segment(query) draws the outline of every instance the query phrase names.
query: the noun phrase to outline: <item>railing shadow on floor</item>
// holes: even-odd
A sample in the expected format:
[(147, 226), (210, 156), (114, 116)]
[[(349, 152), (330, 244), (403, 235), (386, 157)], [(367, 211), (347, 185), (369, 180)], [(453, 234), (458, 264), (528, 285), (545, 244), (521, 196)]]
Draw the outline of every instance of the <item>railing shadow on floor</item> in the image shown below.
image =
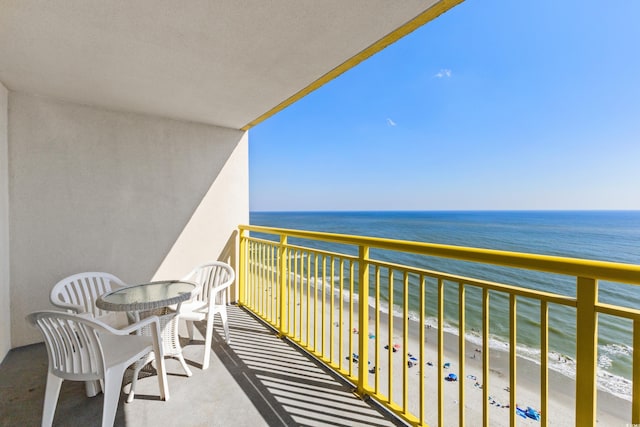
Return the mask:
[[(237, 306), (230, 306), (228, 311), (231, 341), (227, 346), (222, 335), (222, 325), (217, 317), (214, 323), (215, 332), (213, 336), (212, 350), (269, 424), (276, 425), (389, 426), (402, 426), (407, 425), (370, 400), (362, 401), (353, 392), (354, 386), (348, 383), (327, 367), (287, 340), (278, 338), (277, 333), (247, 310)], [(195, 325), (204, 336), (206, 325), (202, 322)]]

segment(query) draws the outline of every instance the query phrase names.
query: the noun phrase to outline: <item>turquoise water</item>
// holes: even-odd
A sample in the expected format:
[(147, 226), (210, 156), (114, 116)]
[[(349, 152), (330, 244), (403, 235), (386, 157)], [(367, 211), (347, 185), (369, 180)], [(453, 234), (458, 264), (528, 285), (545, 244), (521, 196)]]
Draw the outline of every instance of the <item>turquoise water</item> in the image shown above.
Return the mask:
[[(435, 243), (636, 264), (640, 264), (640, 211), (553, 211), (413, 212), (251, 212), (251, 225), (257, 225), (399, 239)], [(372, 253), (372, 257), (403, 264), (573, 296), (575, 292), (575, 278), (534, 272), (385, 251)], [(608, 316), (599, 316), (599, 386), (626, 398), (630, 397), (631, 359), (631, 323)], [(575, 373), (574, 355), (575, 329), (575, 310), (552, 305), (550, 309), (550, 342), (552, 368), (573, 377)], [(518, 351), (522, 356), (539, 361), (539, 304), (532, 300), (518, 299)], [(506, 348), (508, 337), (508, 301), (502, 294), (494, 294), (491, 300), (490, 332), (493, 338), (493, 346)], [(640, 309), (640, 287), (601, 282), (599, 298), (603, 302)], [(479, 339), (475, 332), (481, 329), (480, 303), (481, 291), (470, 287), (466, 294), (467, 326), (470, 340)], [(451, 283), (445, 295), (445, 320), (454, 331), (457, 323), (457, 287)], [(314, 247), (345, 252), (345, 247), (315, 242)], [(435, 317), (435, 300), (427, 306), (427, 314)], [(416, 298), (410, 298), (410, 309), (417, 313)], [(414, 286), (409, 292), (418, 295)]]

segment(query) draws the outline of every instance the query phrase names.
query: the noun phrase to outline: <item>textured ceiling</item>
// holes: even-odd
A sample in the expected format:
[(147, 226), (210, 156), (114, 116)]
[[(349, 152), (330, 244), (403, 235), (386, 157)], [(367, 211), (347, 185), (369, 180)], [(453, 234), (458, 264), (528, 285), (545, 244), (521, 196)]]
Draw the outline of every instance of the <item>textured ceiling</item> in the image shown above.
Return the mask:
[[(103, 0), (0, 0), (0, 81), (10, 90), (26, 92), (104, 108), (144, 113), (235, 128), (243, 128), (323, 76), (428, 10), (436, 0), (193, 0), (181, 2), (172, 0), (107, 1)], [(444, 1), (438, 7), (446, 9), (449, 2)]]

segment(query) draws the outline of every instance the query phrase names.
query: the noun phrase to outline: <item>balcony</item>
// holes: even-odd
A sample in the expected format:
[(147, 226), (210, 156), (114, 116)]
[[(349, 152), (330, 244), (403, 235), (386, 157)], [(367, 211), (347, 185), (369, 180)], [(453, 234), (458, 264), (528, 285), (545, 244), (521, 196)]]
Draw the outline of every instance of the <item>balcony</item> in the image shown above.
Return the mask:
[[(187, 379), (176, 361), (168, 360), (171, 400), (160, 403), (154, 373), (147, 373), (132, 404), (119, 403), (116, 425), (156, 425), (170, 418), (184, 425), (381, 425), (539, 425), (621, 425), (639, 422), (639, 382), (628, 381), (628, 396), (616, 396), (599, 384), (597, 342), (602, 329), (618, 321), (627, 326), (633, 349), (639, 347), (640, 310), (599, 302), (599, 281), (630, 285), (640, 283), (640, 266), (354, 236), (250, 226), (240, 226), (239, 305), (230, 307), (231, 346), (214, 333), (212, 366), (208, 371), (199, 370), (203, 349), (202, 342), (185, 343), (185, 357), (196, 367), (194, 376)], [(36, 425), (40, 419), (48, 359), (42, 343), (12, 350), (0, 368), (2, 388), (0, 425)], [(560, 294), (387, 261), (389, 253), (428, 255), (431, 263), (435, 259), (471, 261), (483, 266), (499, 265), (506, 279), (531, 270), (549, 280), (575, 279), (576, 293)], [(101, 397), (85, 398), (83, 384), (65, 381), (56, 413), (56, 424), (68, 419), (87, 425), (96, 424), (101, 415)], [(539, 358), (522, 353), (520, 346), (528, 322), (536, 326)], [(571, 342), (576, 354), (559, 354), (551, 337), (560, 330)], [(509, 339), (503, 349), (492, 345), (501, 326)], [(632, 379), (640, 368), (640, 351), (630, 355)], [(569, 311), (572, 322), (557, 324), (559, 310)], [(562, 366), (574, 366), (573, 374), (561, 373)], [(123, 392), (127, 391), (129, 377), (125, 377)]]

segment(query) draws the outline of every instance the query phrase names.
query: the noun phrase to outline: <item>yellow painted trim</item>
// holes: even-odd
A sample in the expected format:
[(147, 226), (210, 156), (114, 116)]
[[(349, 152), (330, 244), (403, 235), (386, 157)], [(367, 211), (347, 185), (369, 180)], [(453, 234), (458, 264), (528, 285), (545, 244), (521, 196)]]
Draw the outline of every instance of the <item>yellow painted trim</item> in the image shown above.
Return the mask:
[(414, 18), (395, 30), (388, 34), (365, 49), (328, 72), (303, 89), (293, 95), (252, 121), (243, 126), (241, 130), (245, 131), (281, 111), (342, 74), (393, 43), (431, 21), (460, 3), (465, 0), (441, 0)]

